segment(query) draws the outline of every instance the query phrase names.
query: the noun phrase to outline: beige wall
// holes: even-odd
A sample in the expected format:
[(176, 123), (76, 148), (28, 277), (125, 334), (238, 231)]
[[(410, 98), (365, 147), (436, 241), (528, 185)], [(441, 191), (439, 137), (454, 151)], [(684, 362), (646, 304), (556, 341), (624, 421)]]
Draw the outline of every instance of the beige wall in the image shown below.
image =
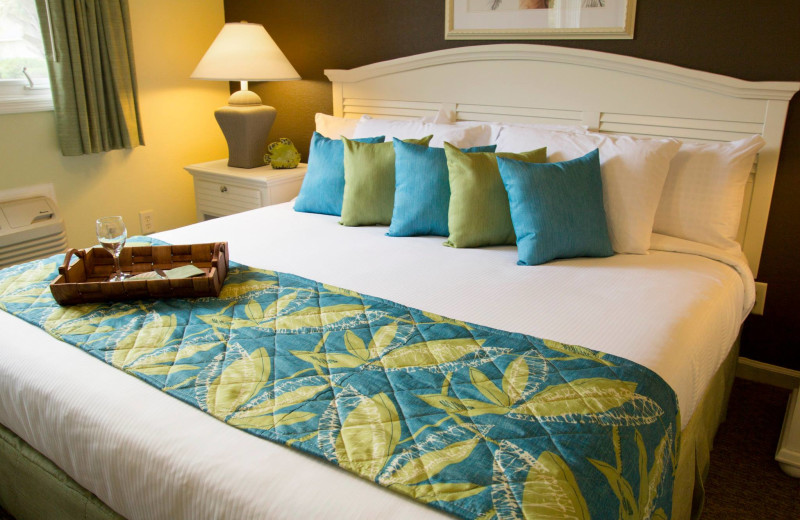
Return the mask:
[(157, 231), (194, 223), (195, 215), (192, 178), (182, 169), (184, 165), (221, 158), (227, 155), (225, 140), (213, 116), (214, 109), (225, 104), (229, 93), (228, 83), (190, 80), (190, 74), (224, 23), (224, 0), (131, 0), (130, 9), (139, 90), (140, 112), (146, 145), (132, 150), (121, 150), (79, 157), (63, 157), (60, 153), (55, 133), (54, 112), (46, 112), (0, 115), (0, 190), (44, 183), (52, 183), (66, 223), (70, 247), (85, 247), (94, 244), (94, 221), (99, 215), (122, 214), (131, 235), (140, 233), (138, 211), (152, 208)]

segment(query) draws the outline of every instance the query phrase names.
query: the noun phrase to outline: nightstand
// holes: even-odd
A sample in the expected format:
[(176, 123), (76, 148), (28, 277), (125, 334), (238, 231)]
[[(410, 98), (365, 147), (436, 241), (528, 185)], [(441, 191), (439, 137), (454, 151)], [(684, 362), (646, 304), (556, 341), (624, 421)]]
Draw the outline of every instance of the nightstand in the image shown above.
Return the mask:
[(194, 178), (195, 196), (198, 222), (205, 220), (288, 201), (297, 196), (307, 169), (307, 164), (302, 163), (292, 169), (274, 169), (270, 166), (266, 166), (248, 169), (229, 167), (226, 159), (205, 162), (184, 167)]

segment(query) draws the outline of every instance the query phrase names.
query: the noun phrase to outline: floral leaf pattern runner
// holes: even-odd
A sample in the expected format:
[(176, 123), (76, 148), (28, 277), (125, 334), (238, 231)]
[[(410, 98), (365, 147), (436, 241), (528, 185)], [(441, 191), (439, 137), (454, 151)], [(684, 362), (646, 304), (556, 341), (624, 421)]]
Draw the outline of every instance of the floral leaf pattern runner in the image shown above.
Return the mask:
[(292, 275), (232, 264), (219, 298), (108, 303), (60, 307), (52, 298), (48, 286), (63, 259), (63, 255), (0, 270), (0, 308), (232, 426), (323, 458), (360, 476), (464, 519), (604, 518), (670, 518), (678, 439), (678, 410), (675, 394), (660, 377), (638, 364), (585, 348), (470, 324)]

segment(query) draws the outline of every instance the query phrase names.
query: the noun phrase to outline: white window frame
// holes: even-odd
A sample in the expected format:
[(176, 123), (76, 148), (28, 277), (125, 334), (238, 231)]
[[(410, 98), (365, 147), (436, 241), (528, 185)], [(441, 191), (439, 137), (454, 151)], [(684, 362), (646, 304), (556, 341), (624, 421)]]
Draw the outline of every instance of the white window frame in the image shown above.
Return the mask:
[(0, 114), (8, 114), (32, 112), (49, 111), (54, 109), (51, 90), (49, 82), (41, 78), (37, 78), (42, 84), (35, 83), (32, 89), (26, 79), (14, 79), (0, 80)]
[[(0, 114), (8, 114), (34, 112), (54, 110), (51, 87), (48, 77), (40, 77), (32, 79), (25, 73), (25, 77), (10, 79), (0, 79)], [(49, 23), (49, 19), (45, 22)]]

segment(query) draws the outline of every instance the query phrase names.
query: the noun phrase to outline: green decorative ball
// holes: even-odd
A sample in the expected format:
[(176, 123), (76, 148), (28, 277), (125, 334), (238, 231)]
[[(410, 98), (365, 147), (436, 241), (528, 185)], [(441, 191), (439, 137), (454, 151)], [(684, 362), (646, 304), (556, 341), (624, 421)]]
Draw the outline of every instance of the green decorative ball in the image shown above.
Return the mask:
[(286, 138), (280, 138), (278, 142), (269, 143), (267, 153), (264, 157), (265, 164), (270, 165), (271, 163), (273, 169), (286, 169), (295, 168), (300, 162), (301, 156), (290, 139)]

